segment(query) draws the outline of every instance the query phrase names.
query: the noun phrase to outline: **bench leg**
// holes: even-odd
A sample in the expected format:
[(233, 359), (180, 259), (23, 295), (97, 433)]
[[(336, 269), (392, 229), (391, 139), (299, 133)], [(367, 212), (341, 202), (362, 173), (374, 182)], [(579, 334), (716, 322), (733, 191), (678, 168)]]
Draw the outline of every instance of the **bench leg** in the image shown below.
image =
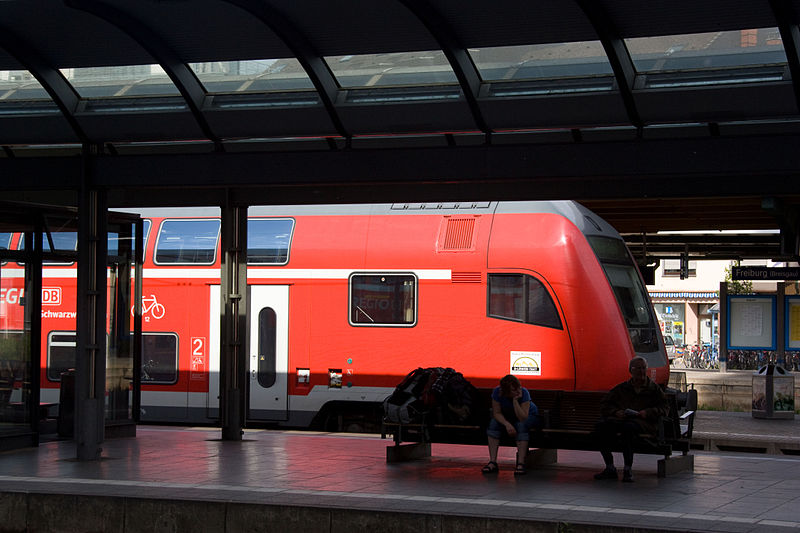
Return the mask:
[(414, 443), (412, 444), (398, 444), (386, 447), (386, 462), (389, 463), (400, 462), (417, 459), (425, 458), (431, 456), (431, 443)]
[(526, 457), (526, 466), (531, 468), (536, 466), (547, 465), (557, 463), (557, 449), (547, 449), (537, 448), (535, 449), (530, 449)]
[(686, 455), (666, 457), (658, 460), (658, 477), (665, 477), (681, 471), (688, 470), (693, 471), (694, 463), (694, 455), (688, 454)]

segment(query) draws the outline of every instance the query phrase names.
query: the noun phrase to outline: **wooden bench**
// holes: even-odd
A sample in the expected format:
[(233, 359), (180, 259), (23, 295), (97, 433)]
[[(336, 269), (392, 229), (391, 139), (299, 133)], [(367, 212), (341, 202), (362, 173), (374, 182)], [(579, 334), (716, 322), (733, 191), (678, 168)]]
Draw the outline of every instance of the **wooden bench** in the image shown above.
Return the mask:
[[(599, 443), (593, 432), (596, 422), (601, 419), (600, 402), (606, 393), (601, 391), (532, 390), (532, 397), (538, 408), (543, 422), (541, 428), (531, 431), (527, 461), (530, 466), (557, 462), (557, 449), (599, 451)], [(668, 415), (660, 420), (658, 434), (643, 434), (638, 436), (634, 449), (634, 453), (662, 455), (658, 462), (658, 476), (662, 477), (680, 471), (693, 469), (694, 456), (689, 454), (694, 415), (697, 403), (696, 391), (691, 390), (686, 393), (669, 392), (667, 396), (670, 409)], [(486, 445), (486, 425), (456, 425), (437, 423), (436, 413), (428, 413), (422, 420), (411, 424), (402, 424), (383, 421), (382, 437), (392, 433), (394, 445), (387, 447), (387, 463), (431, 456), (431, 443), (449, 443)], [(514, 446), (515, 442), (507, 438), (500, 444)], [(613, 450), (621, 452), (621, 446)]]

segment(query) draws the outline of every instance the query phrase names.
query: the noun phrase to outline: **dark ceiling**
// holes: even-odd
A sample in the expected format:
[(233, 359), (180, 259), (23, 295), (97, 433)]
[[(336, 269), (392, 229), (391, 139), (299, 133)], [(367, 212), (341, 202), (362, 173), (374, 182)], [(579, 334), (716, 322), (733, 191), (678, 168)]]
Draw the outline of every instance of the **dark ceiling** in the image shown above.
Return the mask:
[[(0, 186), (6, 198), (74, 206), (81, 186), (108, 190), (110, 207), (182, 205), (442, 201), (498, 199), (578, 199), (614, 225), (639, 256), (797, 259), (800, 216), (800, 122), (797, 110), (800, 99), (800, 1), (768, 0), (493, 0), (325, 0), (0, 0)], [(274, 84), (258, 92), (241, 89), (259, 80), (249, 79), (235, 90), (214, 88), (193, 65), (282, 59), (294, 60), (269, 64), (287, 80), (302, 73), (302, 83), (285, 90)], [(335, 68), (365, 54), (421, 61), (419, 51), (441, 51), (449, 79), (418, 62), (404, 83), (381, 82), (402, 69), (392, 64), (362, 84), (349, 85)], [(104, 82), (81, 86), (72, 70), (158, 64), (172, 92), (158, 93), (157, 83), (133, 83), (112, 97), (97, 97)], [(511, 46), (539, 46), (538, 51), (575, 49), (574, 43), (602, 52), (602, 66), (587, 56), (504, 64), (492, 78), (480, 63), (481, 53)], [(709, 38), (703, 46), (663, 48), (661, 37), (698, 34)], [(655, 234), (675, 230), (758, 230), (782, 232), (744, 235), (718, 232), (701, 237)], [(732, 38), (737, 48), (754, 47), (750, 63), (729, 62), (735, 54), (712, 53)], [(39, 83), (32, 88), (13, 82), (18, 72)]]

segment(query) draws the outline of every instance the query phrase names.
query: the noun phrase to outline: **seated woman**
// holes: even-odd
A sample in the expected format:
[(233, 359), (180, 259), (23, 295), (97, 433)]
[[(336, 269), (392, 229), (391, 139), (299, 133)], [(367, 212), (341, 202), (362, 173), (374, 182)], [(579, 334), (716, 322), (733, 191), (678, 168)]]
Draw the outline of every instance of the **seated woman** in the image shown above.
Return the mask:
[(482, 473), (493, 473), (498, 471), (497, 456), (501, 437), (504, 433), (511, 437), (516, 438), (517, 446), (517, 457), (514, 475), (522, 475), (526, 473), (525, 462), (528, 448), (529, 430), (537, 424), (538, 418), (538, 409), (531, 399), (529, 391), (522, 387), (516, 376), (508, 374), (501, 379), (499, 386), (495, 387), (492, 393), (492, 416), (487, 429), (487, 436), (489, 452), (489, 462), (482, 469)]

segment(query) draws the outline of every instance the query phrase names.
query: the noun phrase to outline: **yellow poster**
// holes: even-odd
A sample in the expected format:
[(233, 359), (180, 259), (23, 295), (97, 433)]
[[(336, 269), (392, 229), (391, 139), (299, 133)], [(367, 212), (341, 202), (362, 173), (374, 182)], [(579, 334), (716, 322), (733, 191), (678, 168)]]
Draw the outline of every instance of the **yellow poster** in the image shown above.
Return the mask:
[(788, 319), (789, 339), (789, 348), (800, 348), (800, 302), (796, 303), (793, 302), (789, 305), (787, 321)]

